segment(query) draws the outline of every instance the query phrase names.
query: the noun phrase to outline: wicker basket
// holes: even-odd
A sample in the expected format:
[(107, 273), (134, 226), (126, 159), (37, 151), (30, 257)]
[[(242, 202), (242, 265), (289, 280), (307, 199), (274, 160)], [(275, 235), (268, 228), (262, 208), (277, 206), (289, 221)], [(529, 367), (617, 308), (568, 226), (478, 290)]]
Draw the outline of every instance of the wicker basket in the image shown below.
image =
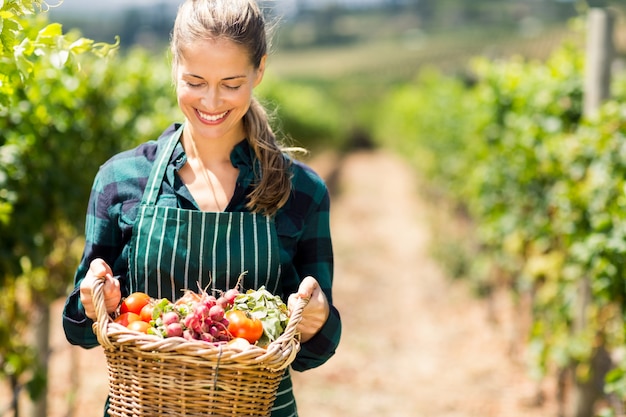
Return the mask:
[(270, 416), (277, 390), (286, 369), (295, 358), (300, 346), (299, 335), (295, 330), (302, 316), (302, 311), (308, 300), (301, 299), (291, 315), (285, 332), (265, 349), (255, 346), (242, 351), (230, 345), (214, 345), (200, 341), (191, 341), (178, 337), (162, 339), (156, 336), (134, 332), (113, 321), (106, 311), (102, 289), (104, 280), (98, 280), (92, 292), (98, 320), (93, 326), (99, 342), (103, 346), (108, 366), (110, 406), (109, 415), (119, 417), (194, 416)]

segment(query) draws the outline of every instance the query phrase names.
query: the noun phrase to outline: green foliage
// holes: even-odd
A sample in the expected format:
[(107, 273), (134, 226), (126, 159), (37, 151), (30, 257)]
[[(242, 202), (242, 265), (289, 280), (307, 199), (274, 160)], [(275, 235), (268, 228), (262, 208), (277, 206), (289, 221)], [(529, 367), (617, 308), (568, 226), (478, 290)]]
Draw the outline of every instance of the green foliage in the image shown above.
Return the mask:
[(96, 43), (73, 32), (63, 33), (61, 25), (48, 22), (40, 9), (42, 2), (1, 2), (0, 97), (0, 256), (0, 287), (3, 291), (0, 311), (0, 375), (13, 381), (15, 391), (24, 386), (33, 397), (40, 395), (45, 387), (45, 374), (39, 364), (37, 353), (29, 345), (28, 339), (33, 330), (31, 321), (48, 301), (66, 293), (82, 249), (81, 233), (91, 183), (100, 164), (114, 154), (149, 138), (155, 138), (176, 116), (176, 104), (172, 92), (169, 67), (164, 57), (154, 58), (140, 51), (131, 51), (123, 57), (112, 54), (118, 45)]
[(86, 202), (93, 177), (100, 164), (114, 153), (146, 138), (153, 138), (172, 120), (174, 106), (169, 79), (169, 73), (164, 65), (161, 71), (139, 54), (132, 54), (122, 60), (111, 57), (112, 61), (83, 59), (81, 70), (76, 66), (57, 67), (51, 60), (32, 60), (33, 81), (26, 83), (10, 98), (15, 104), (1, 112), (0, 129), (4, 132), (0, 156), (3, 162), (0, 168), (0, 183), (4, 205), (10, 204), (11, 210), (4, 210), (4, 221), (0, 224), (3, 240), (0, 252), (0, 280), (9, 275), (19, 276), (23, 256), (33, 264), (42, 266), (58, 236), (57, 225), (67, 222), (73, 227), (82, 227)]
[(377, 121), (374, 125), (374, 134), (382, 145), (392, 146), (403, 154), (411, 155), (419, 165), (420, 170), (432, 181), (450, 182), (455, 178), (463, 177), (468, 168), (462, 152), (457, 151), (464, 146), (468, 133), (467, 129), (471, 124), (467, 117), (474, 117), (474, 108), (469, 96), (464, 94), (466, 86), (462, 80), (445, 76), (433, 68), (427, 67), (420, 72), (414, 83), (402, 85), (393, 90), (377, 108)]
[(310, 148), (318, 148), (325, 145), (341, 143), (348, 128), (345, 123), (337, 101), (332, 98), (325, 89), (317, 88), (304, 82), (298, 82), (279, 80), (266, 76), (257, 89), (258, 94), (262, 101), (273, 114), (273, 123), (280, 136), (284, 135), (288, 144)]
[(53, 203), (57, 175), (55, 154), (49, 151), (63, 142), (53, 143), (49, 141), (48, 132), (55, 122), (50, 87), (55, 86), (59, 93), (57, 106), (72, 102), (71, 88), (63, 84), (77, 67), (76, 56), (91, 50), (98, 53), (106, 53), (109, 47), (94, 45), (91, 41), (64, 36), (59, 25), (52, 24), (46, 25), (45, 19), (33, 15), (43, 3), (39, 2), (8, 1), (0, 3), (0, 114), (0, 218), (0, 285), (3, 290), (0, 313), (0, 373), (12, 382), (13, 389), (18, 391), (23, 384), (33, 397), (40, 395), (45, 384), (45, 375), (37, 359), (37, 354), (25, 339), (29, 332), (28, 323), (36, 309), (32, 308), (33, 298), (40, 298), (34, 294), (46, 294), (46, 288), (58, 288), (58, 281), (45, 279), (45, 252), (51, 248), (51, 243), (64, 237), (56, 226), (65, 224)]
[[(626, 311), (626, 141), (624, 78), (617, 79), (614, 86), (614, 99), (604, 105), (595, 118), (582, 118), (582, 103), (584, 56), (578, 49), (564, 46), (543, 63), (514, 58), (498, 62), (478, 59), (472, 67), (475, 83), (464, 86), (456, 79), (430, 73), (422, 74), (414, 84), (395, 90), (384, 103), (389, 121), (377, 136), (381, 142), (389, 144), (412, 158), (431, 180), (445, 187), (451, 197), (469, 213), (476, 227), (470, 258), (477, 264), (486, 259), (497, 274), (487, 274), (484, 269), (464, 268), (482, 275), (469, 277), (481, 283), (493, 276), (501, 280), (503, 271), (510, 286), (517, 291), (532, 294), (532, 324), (529, 346), (535, 372), (542, 374), (555, 367), (577, 364), (578, 375), (583, 378), (588, 369), (591, 352), (599, 343), (612, 350), (623, 349)], [(619, 368), (610, 374), (610, 388), (624, 398), (625, 373)]]

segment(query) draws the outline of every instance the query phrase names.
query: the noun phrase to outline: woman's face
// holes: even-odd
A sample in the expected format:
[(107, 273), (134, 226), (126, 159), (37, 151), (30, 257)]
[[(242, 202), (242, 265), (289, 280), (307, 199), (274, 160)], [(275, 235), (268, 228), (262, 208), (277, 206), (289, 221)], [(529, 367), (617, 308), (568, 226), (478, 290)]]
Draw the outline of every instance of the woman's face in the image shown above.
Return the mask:
[(176, 71), (177, 93), (178, 104), (186, 119), (186, 126), (195, 140), (216, 139), (231, 141), (233, 145), (244, 139), (245, 135), (242, 119), (250, 105), (253, 89), (262, 81), (265, 65), (265, 56), (258, 68), (254, 68), (250, 61), (248, 52), (245, 48), (229, 40), (218, 39), (197, 41), (185, 47)]

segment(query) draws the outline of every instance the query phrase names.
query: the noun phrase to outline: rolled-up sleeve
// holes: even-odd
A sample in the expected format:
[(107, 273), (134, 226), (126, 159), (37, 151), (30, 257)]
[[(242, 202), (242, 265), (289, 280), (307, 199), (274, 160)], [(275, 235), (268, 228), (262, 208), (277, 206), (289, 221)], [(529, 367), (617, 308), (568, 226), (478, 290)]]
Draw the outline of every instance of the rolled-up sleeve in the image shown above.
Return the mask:
[(341, 337), (342, 326), (339, 311), (333, 303), (332, 289), (334, 260), (330, 227), (330, 196), (327, 188), (320, 178), (308, 171), (308, 179), (313, 181), (309, 184), (301, 185), (300, 190), (308, 188), (310, 192), (308, 196), (300, 198), (309, 209), (306, 214), (294, 261), (298, 274), (301, 278), (312, 276), (317, 280), (330, 305), (329, 317), (317, 334), (301, 345), (301, 349), (292, 365), (293, 370), (302, 371), (320, 366), (330, 359), (335, 353)]
[(305, 343), (301, 344), (301, 349), (291, 367), (297, 371), (303, 371), (317, 367), (328, 361), (335, 353), (339, 343), (342, 329), (340, 316), (338, 310), (331, 304), (329, 317), (324, 325), (316, 335)]

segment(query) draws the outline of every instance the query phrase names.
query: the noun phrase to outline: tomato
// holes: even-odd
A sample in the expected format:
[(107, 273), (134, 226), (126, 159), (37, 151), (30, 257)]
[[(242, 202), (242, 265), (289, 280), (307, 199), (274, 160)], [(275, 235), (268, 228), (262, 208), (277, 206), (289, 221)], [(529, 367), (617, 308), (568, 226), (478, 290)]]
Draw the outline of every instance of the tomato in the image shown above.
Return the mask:
[(131, 323), (135, 321), (141, 321), (141, 317), (137, 314), (132, 312), (126, 312), (121, 314), (113, 321), (120, 324), (126, 327)]
[(153, 314), (154, 306), (151, 302), (147, 304), (141, 309), (140, 314), (141, 320), (148, 323), (153, 319)]
[(226, 318), (229, 322), (228, 331), (236, 338), (245, 338), (249, 343), (254, 344), (263, 336), (263, 326), (260, 320), (251, 316), (246, 312), (239, 310), (231, 310), (226, 313)]
[(134, 321), (129, 323), (127, 326), (128, 329), (142, 333), (147, 333), (148, 329), (151, 327), (147, 322), (140, 320), (136, 321)]
[(123, 300), (120, 309), (120, 313), (132, 312), (139, 315), (143, 307), (150, 302), (150, 296), (145, 293), (141, 292), (136, 292), (131, 294)]

